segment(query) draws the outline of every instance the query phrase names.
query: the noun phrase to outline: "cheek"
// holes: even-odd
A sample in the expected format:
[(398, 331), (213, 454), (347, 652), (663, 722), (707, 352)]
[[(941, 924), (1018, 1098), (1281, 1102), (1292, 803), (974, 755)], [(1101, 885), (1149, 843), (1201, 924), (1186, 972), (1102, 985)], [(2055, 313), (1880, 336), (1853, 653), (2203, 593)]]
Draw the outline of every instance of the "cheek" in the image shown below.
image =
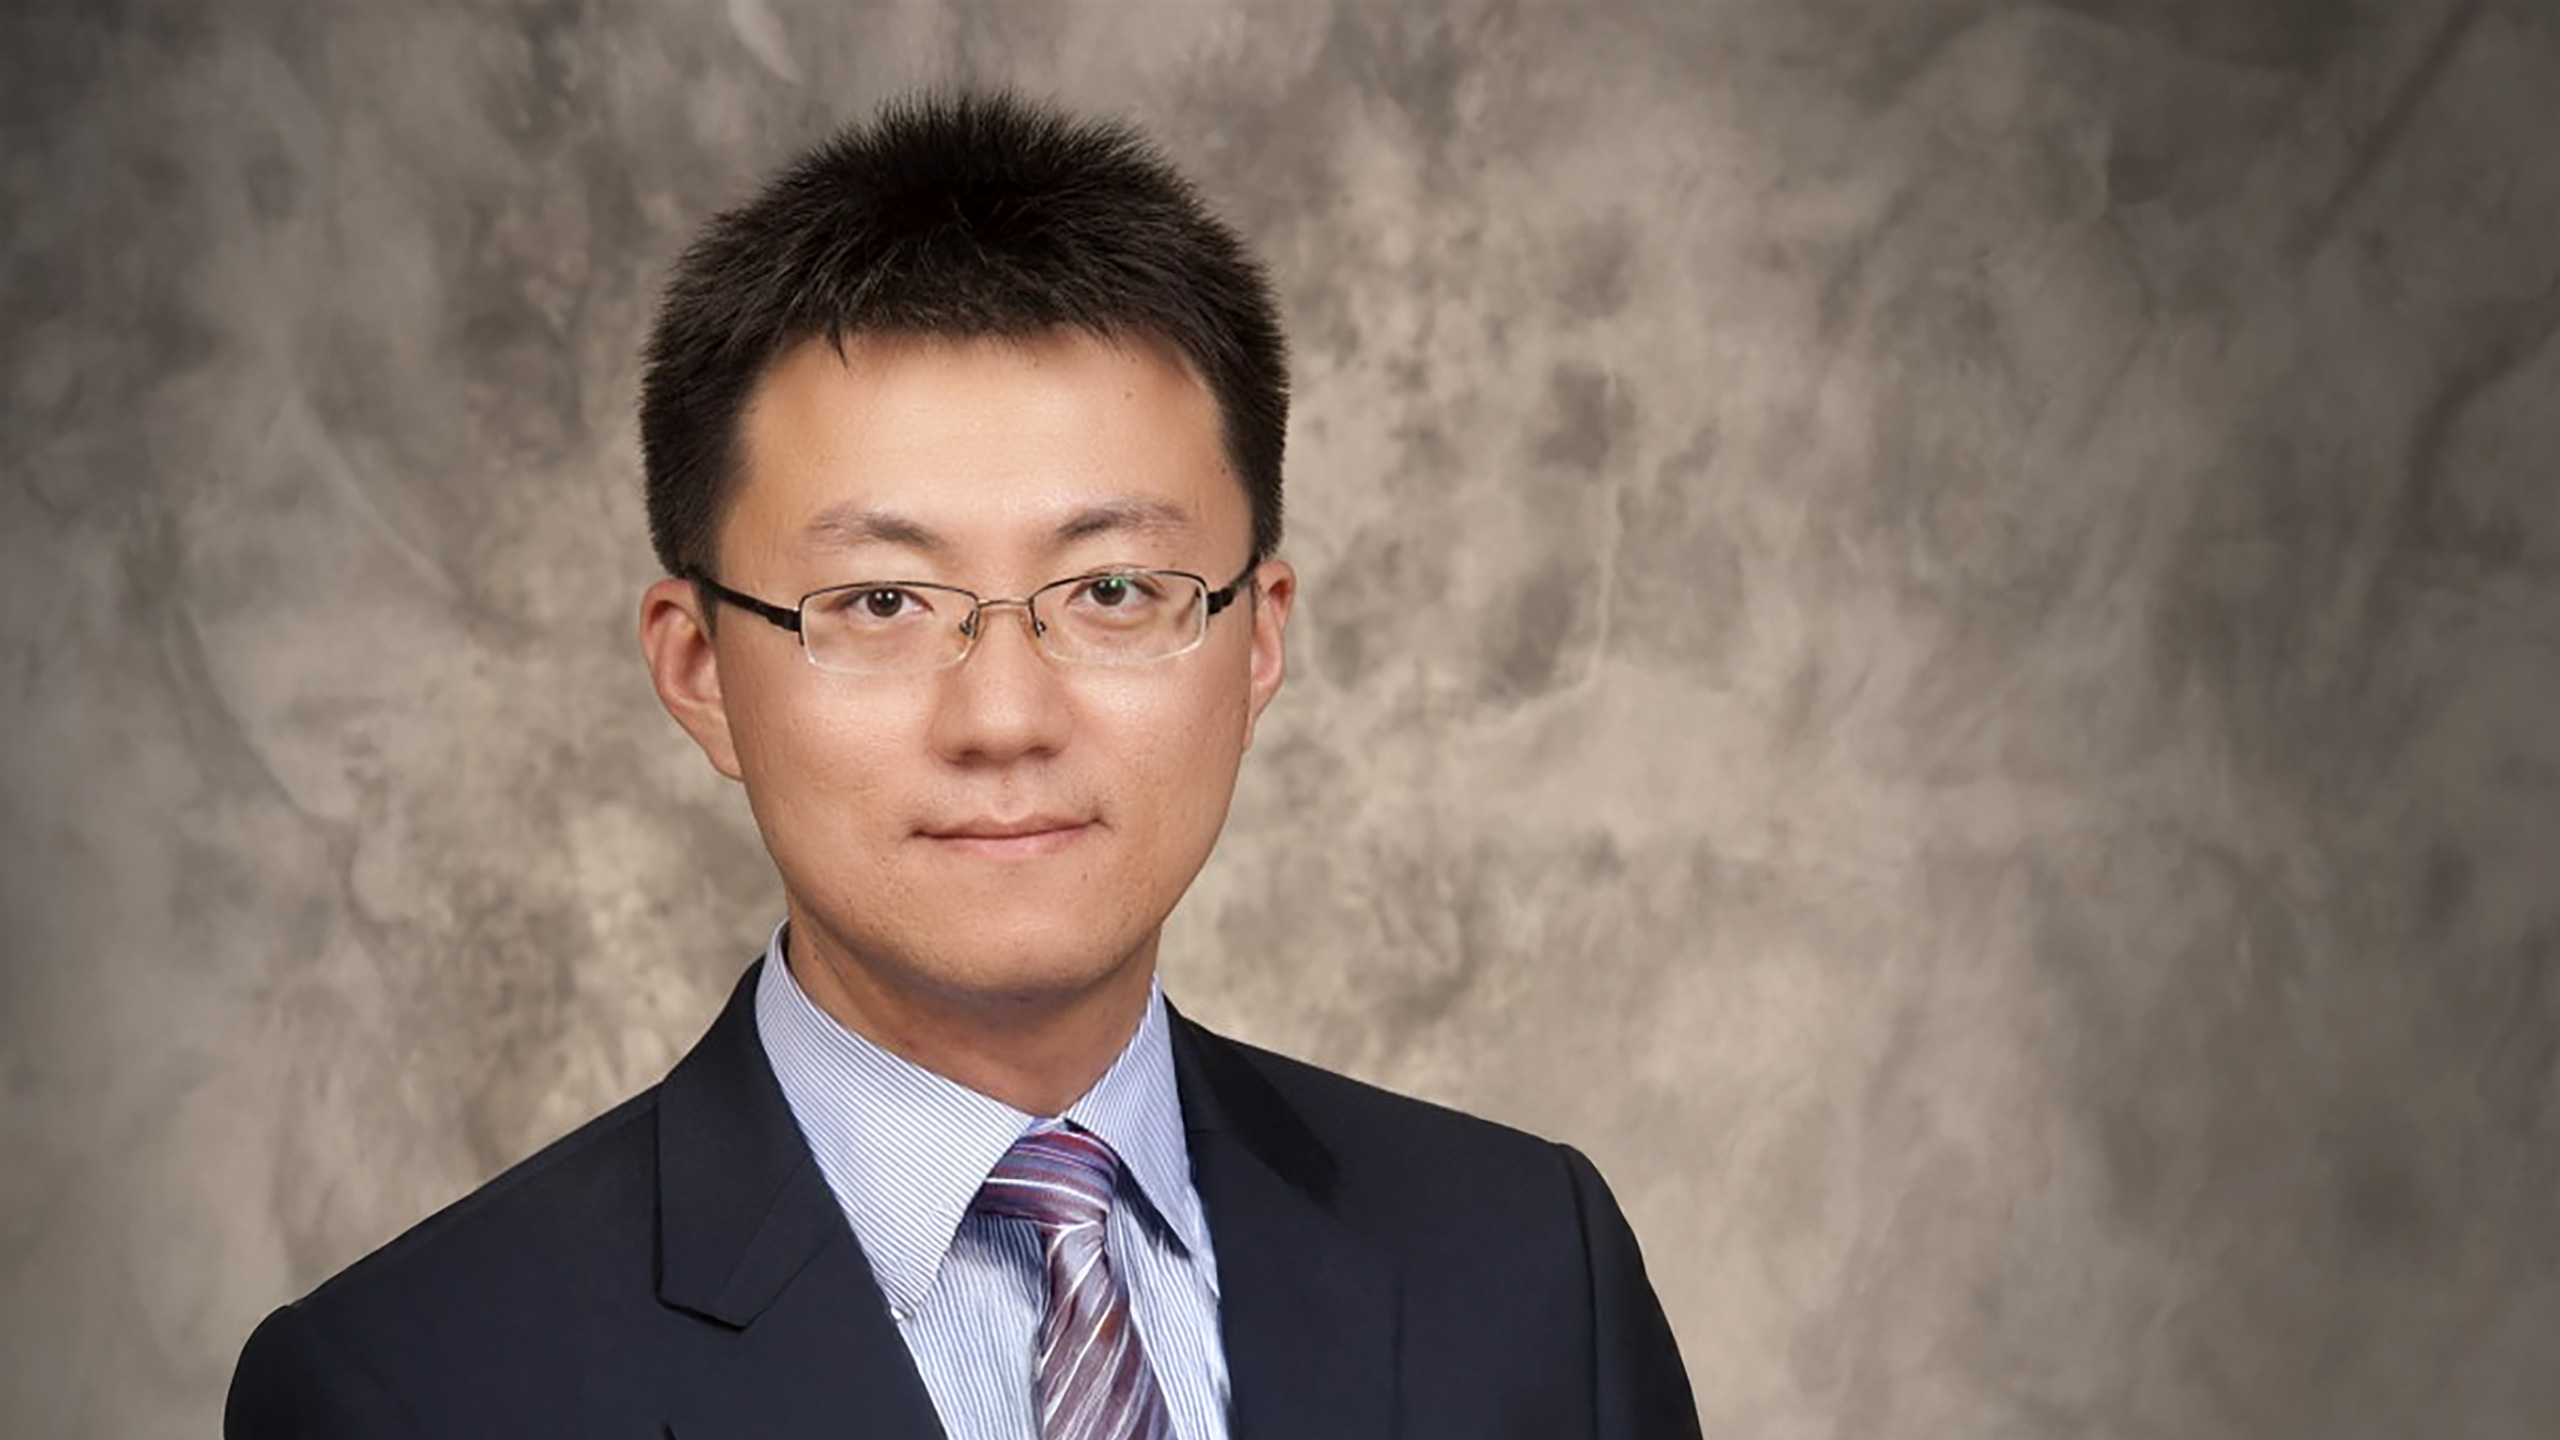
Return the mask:
[(883, 798), (897, 771), (901, 719), (879, 713), (878, 697), (828, 696), (825, 684), (805, 684), (752, 691), (745, 707), (747, 724), (735, 727), (750, 802), (770, 832), (781, 826), (796, 834), (814, 829), (837, 833), (883, 813)]
[(1199, 687), (1148, 703), (1133, 703), (1111, 717), (1112, 733), (1121, 737), (1118, 763), (1112, 767), (1130, 785), (1129, 796), (1144, 795), (1148, 811), (1141, 819), (1157, 832), (1151, 841), (1170, 850), (1205, 850), (1224, 818), (1243, 749), (1247, 708), (1242, 686), (1213, 689)]

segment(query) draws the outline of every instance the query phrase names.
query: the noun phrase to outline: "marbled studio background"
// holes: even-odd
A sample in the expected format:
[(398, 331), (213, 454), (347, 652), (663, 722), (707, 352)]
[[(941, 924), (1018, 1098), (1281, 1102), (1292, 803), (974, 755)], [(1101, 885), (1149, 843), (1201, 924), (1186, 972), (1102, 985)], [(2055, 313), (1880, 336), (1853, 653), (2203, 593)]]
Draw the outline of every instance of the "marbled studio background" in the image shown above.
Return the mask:
[(1289, 551), (1306, 579), (1291, 680), (1252, 760), (1225, 846), (1172, 928), (1168, 983), (1193, 1012), (1243, 1035), (1581, 1144), (1610, 1174), (1641, 1233), (1715, 1436), (2349, 1437), (2552, 1434), (2560, 1385), (2560, 5), (2547, 0), (1626, 0), (1615, 3), (785, 3), (11, 3), (0, 26), (0, 335), (0, 684), (0, 1435), (123, 1438), (209, 1435), (235, 1350), (259, 1314), (663, 1069), (763, 937), (777, 898), (744, 809), (655, 707), (629, 637), (648, 562), (637, 496), (633, 358), (657, 278), (691, 226), (796, 146), (918, 81), (998, 77), (1151, 124), (1270, 256), (1298, 345)]

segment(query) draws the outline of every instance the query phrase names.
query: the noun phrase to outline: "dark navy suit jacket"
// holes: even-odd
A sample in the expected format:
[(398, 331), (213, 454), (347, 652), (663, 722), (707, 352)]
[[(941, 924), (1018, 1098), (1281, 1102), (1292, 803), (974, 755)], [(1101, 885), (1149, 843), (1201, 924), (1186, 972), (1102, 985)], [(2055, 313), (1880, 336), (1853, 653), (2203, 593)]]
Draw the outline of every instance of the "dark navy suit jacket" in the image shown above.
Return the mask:
[[(936, 1440), (944, 1434), (856, 1239), (799, 1134), (755, 1032), (752, 969), (708, 1034), (661, 1084), (581, 1128), (264, 1321), (240, 1356), (225, 1419), (227, 1440), (571, 1440), (575, 1437), (705, 1440)], [(1175, 1016), (1172, 1045), (1195, 1178), (1216, 1244), (1235, 1440), (1446, 1437), (1450, 1440), (1646, 1440), (1699, 1434), (1686, 1374), (1626, 1223), (1596, 1171), (1574, 1150), (1385, 1092), (1223, 1039)]]

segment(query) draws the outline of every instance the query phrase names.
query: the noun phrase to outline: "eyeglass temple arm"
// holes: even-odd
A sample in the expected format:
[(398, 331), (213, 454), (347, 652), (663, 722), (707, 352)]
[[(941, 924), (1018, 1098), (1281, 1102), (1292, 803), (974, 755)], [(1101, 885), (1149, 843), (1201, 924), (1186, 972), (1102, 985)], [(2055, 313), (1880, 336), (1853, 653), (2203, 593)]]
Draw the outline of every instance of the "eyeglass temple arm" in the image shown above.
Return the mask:
[(757, 615), (778, 627), (796, 634), (802, 631), (802, 619), (799, 610), (775, 605), (727, 587), (705, 575), (695, 574), (688, 577), (693, 583), (715, 598)]
[(1230, 605), (1237, 597), (1244, 584), (1257, 570), (1261, 562), (1257, 559), (1249, 562), (1244, 570), (1226, 585), (1207, 594), (1205, 604), (1206, 616), (1214, 616)]

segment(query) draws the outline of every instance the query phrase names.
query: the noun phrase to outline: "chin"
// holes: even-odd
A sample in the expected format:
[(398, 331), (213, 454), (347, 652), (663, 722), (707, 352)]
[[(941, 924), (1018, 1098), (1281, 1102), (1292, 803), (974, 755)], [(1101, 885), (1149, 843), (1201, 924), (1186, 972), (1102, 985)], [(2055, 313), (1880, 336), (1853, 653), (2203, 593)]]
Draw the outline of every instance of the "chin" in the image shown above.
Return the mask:
[(869, 984), (891, 995), (904, 992), (905, 1002), (970, 1011), (1020, 1013), (1069, 1005), (1135, 979), (1140, 991), (1155, 954), (1155, 933), (1138, 907), (1079, 908), (1058, 897), (1020, 893), (971, 894), (947, 888), (932, 904), (885, 911), (869, 897), (848, 897), (842, 905), (806, 908), (811, 928), (827, 933), (840, 960), (869, 975)]
[(1013, 941), (994, 940), (951, 967), (961, 991), (980, 1000), (1000, 1004), (1035, 1006), (1068, 1002), (1104, 988), (1147, 963), (1142, 951), (1114, 942), (1102, 942), (1093, 948), (1059, 946), (1059, 938), (1053, 934)]

